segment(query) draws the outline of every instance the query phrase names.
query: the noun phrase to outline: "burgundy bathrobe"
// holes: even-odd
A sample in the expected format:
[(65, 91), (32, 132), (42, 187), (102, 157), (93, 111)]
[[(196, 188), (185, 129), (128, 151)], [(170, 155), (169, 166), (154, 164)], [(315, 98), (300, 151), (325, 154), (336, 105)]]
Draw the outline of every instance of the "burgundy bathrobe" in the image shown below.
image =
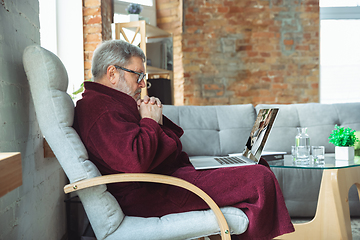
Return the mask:
[[(179, 138), (183, 134), (183, 130), (164, 116), (162, 126), (148, 118), (141, 119), (136, 103), (133, 98), (123, 93), (94, 82), (85, 82), (85, 91), (82, 99), (77, 102), (74, 125), (88, 151), (90, 160), (95, 164), (103, 175), (119, 173), (155, 173), (169, 175), (183, 179), (197, 186), (208, 194), (220, 207), (227, 206), (232, 206), (242, 209), (249, 218), (249, 226), (245, 233), (236, 237), (240, 239), (271, 239), (277, 236), (294, 231), (279, 185), (272, 171), (267, 167), (261, 164), (250, 166), (225, 168), (199, 171), (195, 170), (189, 162), (187, 154), (182, 151), (182, 146)], [(194, 194), (178, 187), (162, 184), (138, 183), (123, 183), (109, 184), (108, 189), (115, 197), (126, 215), (150, 217), (195, 210), (200, 210), (209, 208), (205, 202)]]

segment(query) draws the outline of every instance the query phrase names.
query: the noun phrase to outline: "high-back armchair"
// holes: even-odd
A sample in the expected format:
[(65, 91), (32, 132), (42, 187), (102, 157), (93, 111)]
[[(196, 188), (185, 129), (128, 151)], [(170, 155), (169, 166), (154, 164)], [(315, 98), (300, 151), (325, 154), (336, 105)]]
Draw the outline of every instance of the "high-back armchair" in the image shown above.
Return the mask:
[[(151, 174), (121, 174), (102, 176), (94, 164), (88, 158), (87, 151), (75, 130), (72, 128), (74, 116), (74, 105), (72, 99), (66, 92), (68, 84), (68, 79), (65, 67), (56, 55), (37, 45), (26, 47), (23, 56), (23, 62), (26, 74), (28, 78), (36, 114), (42, 134), (43, 134), (70, 181), (69, 185), (65, 186), (65, 192), (76, 191), (84, 207), (97, 239), (192, 239), (221, 233), (222, 239), (230, 239), (230, 233), (240, 234), (247, 230), (248, 219), (244, 213), (239, 209), (231, 207), (225, 207), (220, 210), (213, 200), (205, 193), (195, 186), (183, 180), (171, 177)], [(108, 192), (105, 184), (120, 181), (144, 181), (170, 184), (185, 188), (193, 192), (207, 202), (211, 210), (197, 211), (175, 214), (171, 214), (161, 217), (152, 217), (148, 218), (125, 216), (113, 195)]]

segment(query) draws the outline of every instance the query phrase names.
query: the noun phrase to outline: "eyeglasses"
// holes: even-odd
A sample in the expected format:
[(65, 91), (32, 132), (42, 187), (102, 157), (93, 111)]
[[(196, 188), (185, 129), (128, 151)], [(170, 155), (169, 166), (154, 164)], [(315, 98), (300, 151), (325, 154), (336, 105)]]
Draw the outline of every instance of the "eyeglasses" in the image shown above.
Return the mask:
[(120, 69), (121, 69), (128, 72), (137, 74), (138, 75), (139, 75), (137, 82), (138, 84), (144, 79), (145, 75), (145, 73), (142, 73), (138, 72), (122, 67), (115, 65), (114, 64), (115, 68)]

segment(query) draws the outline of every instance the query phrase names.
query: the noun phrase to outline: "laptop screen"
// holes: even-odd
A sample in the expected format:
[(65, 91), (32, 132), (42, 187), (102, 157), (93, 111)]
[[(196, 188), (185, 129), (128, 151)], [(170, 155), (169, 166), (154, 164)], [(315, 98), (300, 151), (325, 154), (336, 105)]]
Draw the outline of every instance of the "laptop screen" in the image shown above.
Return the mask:
[(260, 109), (251, 132), (243, 153), (243, 155), (257, 162), (259, 161), (267, 139), (279, 109), (275, 108), (269, 109)]

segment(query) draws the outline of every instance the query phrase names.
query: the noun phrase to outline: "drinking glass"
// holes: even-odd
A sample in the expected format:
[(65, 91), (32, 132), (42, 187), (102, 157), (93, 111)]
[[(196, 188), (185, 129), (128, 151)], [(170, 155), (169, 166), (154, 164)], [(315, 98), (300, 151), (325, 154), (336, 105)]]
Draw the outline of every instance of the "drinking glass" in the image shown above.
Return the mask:
[(315, 165), (316, 164), (323, 164), (325, 161), (325, 147), (323, 146), (313, 146), (311, 147), (312, 157)]

